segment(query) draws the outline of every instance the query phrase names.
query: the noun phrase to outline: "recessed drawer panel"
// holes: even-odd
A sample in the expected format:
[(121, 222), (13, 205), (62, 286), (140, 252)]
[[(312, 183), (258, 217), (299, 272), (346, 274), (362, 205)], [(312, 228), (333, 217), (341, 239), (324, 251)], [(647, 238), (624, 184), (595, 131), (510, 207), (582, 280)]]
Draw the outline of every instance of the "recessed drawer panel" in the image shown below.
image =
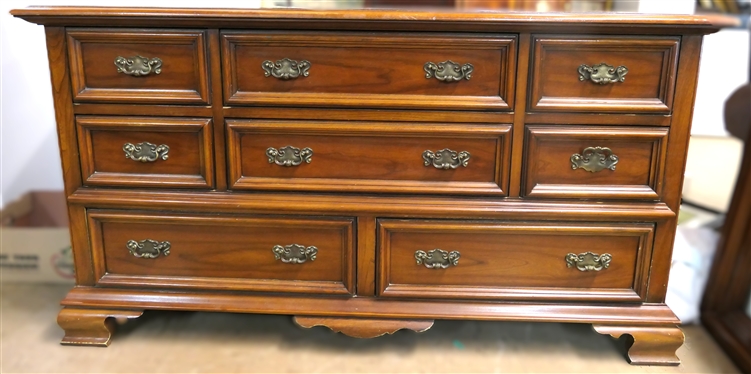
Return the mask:
[(97, 284), (105, 286), (130, 286), (211, 289), (340, 294), (352, 294), (354, 274), (353, 257), (354, 224), (351, 218), (226, 216), (89, 210), (88, 219), (94, 256)]
[(214, 187), (214, 179), (211, 134), (212, 121), (208, 119), (180, 118), (124, 117), (110, 117), (78, 116), (76, 120), (84, 184), (94, 186), (209, 188)]
[(225, 103), (235, 105), (377, 107), (406, 108), (493, 110), (511, 110), (515, 67), (515, 36), (484, 34), (467, 35), (439, 34), (288, 32), (227, 32), (222, 33)]
[(67, 33), (70, 64), (70, 69), (74, 100), (82, 102), (144, 103), (209, 104), (208, 73), (205, 48), (205, 32), (196, 30), (130, 29), (70, 29)]
[(533, 111), (612, 112), (652, 112), (667, 113), (671, 111), (676, 74), (679, 37), (651, 38), (647, 37), (540, 36), (534, 38), (534, 52), (529, 109)]
[(668, 132), (668, 128), (624, 127), (609, 127), (527, 126), (525, 158), (523, 169), (523, 192), (526, 197), (555, 198), (601, 198), (658, 200), (661, 196)]
[(432, 124), (336, 122), (309, 122), (228, 120), (229, 138), (229, 173), (232, 189), (362, 192), (388, 192), (430, 194), (472, 194), (505, 195), (507, 190), (510, 143), (510, 125)]
[(644, 298), (652, 247), (653, 225), (640, 223), (588, 223), (572, 222), (548, 223), (379, 219), (378, 224), (378, 294), (385, 297), (493, 299), (519, 299), (640, 301)]

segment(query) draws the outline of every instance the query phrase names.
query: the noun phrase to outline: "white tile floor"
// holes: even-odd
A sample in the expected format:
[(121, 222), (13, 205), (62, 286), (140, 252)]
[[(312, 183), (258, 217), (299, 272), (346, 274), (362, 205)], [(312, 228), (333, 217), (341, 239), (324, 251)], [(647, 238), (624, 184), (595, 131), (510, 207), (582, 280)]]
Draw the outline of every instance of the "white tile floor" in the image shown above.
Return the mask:
[(319, 327), (308, 330), (295, 326), (289, 317), (216, 313), (148, 312), (142, 317), (121, 327), (109, 348), (70, 347), (57, 344), (63, 334), (55, 322), (59, 301), (68, 290), (69, 286), (42, 286), (3, 284), (0, 303), (2, 324), (0, 340), (1, 360), (0, 372), (263, 372), (512, 372), (687, 373), (734, 373), (738, 371), (704, 330), (696, 325), (685, 328), (686, 344), (677, 352), (683, 363), (677, 367), (639, 367), (626, 364), (614, 339), (594, 333), (589, 325), (538, 323), (456, 321), (438, 321), (431, 330), (420, 334), (403, 330), (391, 336), (365, 340), (350, 338)]

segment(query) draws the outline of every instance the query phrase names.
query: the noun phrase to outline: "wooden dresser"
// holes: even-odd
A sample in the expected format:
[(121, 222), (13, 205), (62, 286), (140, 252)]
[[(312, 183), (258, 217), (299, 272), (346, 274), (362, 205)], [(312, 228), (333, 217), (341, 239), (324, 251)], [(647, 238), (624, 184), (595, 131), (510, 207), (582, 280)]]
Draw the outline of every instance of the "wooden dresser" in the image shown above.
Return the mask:
[(11, 14), (45, 26), (66, 193), (68, 197), (77, 286), (64, 299), (57, 323), (65, 330), (64, 345), (108, 345), (116, 321), (138, 317), (146, 309), (290, 314), (301, 327), (321, 325), (354, 337), (373, 337), (403, 329), (426, 331), (436, 319), (461, 319), (591, 323), (598, 333), (635, 338), (627, 357), (634, 364), (679, 364), (675, 351), (684, 342), (678, 319), (664, 304), (703, 34), (717, 31), (722, 22), (698, 16), (544, 14), (376, 10), (341, 11), (120, 8), (28, 8)]

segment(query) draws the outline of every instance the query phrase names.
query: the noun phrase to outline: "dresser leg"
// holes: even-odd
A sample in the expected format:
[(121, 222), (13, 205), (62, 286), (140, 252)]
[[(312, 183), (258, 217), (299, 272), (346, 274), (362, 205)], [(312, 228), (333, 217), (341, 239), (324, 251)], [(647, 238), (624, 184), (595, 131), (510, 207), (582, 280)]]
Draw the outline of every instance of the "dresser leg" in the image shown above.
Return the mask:
[(57, 320), (59, 326), (66, 332), (60, 344), (67, 345), (75, 345), (98, 346), (105, 347), (110, 344), (111, 336), (115, 329), (118, 322), (123, 322), (128, 319), (139, 318), (142, 314), (143, 310), (118, 310), (88, 309), (70, 308), (66, 307), (60, 311)]
[(294, 316), (293, 319), (296, 324), (305, 328), (311, 328), (315, 326), (324, 326), (329, 328), (335, 332), (340, 332), (345, 335), (357, 338), (372, 338), (388, 334), (392, 334), (401, 329), (408, 329), (418, 332), (423, 332), (431, 328), (434, 322), (433, 320), (416, 320), (396, 319), (333, 317)]
[(630, 363), (636, 365), (669, 365), (674, 366), (680, 364), (680, 360), (676, 354), (677, 349), (684, 343), (684, 333), (676, 326), (629, 326), (607, 325), (593, 325), (594, 330), (601, 334), (608, 334), (617, 339), (623, 335), (629, 335), (633, 338), (630, 346), (627, 346), (627, 358)]

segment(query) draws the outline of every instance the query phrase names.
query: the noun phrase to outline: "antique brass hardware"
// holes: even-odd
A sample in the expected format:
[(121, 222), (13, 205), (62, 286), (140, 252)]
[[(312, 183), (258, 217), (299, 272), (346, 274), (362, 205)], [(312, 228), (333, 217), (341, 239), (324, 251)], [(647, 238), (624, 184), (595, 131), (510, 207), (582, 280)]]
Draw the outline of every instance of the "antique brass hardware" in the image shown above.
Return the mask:
[(268, 158), (268, 163), (275, 163), (281, 166), (299, 166), (302, 162), (309, 163), (312, 161), (313, 150), (310, 148), (305, 148), (301, 149), (291, 146), (286, 146), (278, 149), (271, 147), (266, 150), (266, 154)]
[(276, 260), (280, 260), (284, 263), (301, 264), (308, 260), (315, 261), (318, 250), (316, 246), (310, 246), (306, 247), (298, 244), (292, 244), (284, 246), (276, 245), (272, 249)]
[(153, 162), (160, 158), (164, 161), (168, 159), (169, 146), (163, 144), (158, 146), (148, 142), (143, 142), (135, 145), (131, 143), (124, 144), (123, 148), (126, 158), (129, 158), (135, 161), (146, 162)]
[(469, 63), (461, 65), (450, 60), (438, 63), (428, 62), (424, 63), (424, 70), (426, 73), (425, 77), (428, 79), (435, 77), (437, 80), (447, 82), (455, 82), (464, 79), (469, 80), (474, 69), (473, 65)]
[(578, 69), (579, 75), (579, 80), (583, 81), (587, 79), (593, 82), (601, 85), (625, 81), (625, 76), (628, 72), (628, 69), (624, 66), (614, 67), (604, 63), (600, 63), (599, 65), (587, 66), (589, 65), (580, 65)]
[(434, 249), (427, 252), (420, 250), (416, 251), (414, 256), (418, 265), (423, 264), (427, 268), (436, 268), (445, 269), (452, 265), (457, 267), (461, 252), (455, 251), (448, 252), (440, 249)]
[(148, 75), (152, 72), (157, 75), (161, 73), (162, 60), (156, 57), (152, 58), (148, 58), (139, 55), (128, 58), (120, 56), (115, 58), (114, 63), (117, 68), (117, 73), (123, 73), (127, 75), (138, 76), (144, 76)]
[(159, 257), (161, 255), (168, 256), (170, 253), (171, 244), (167, 241), (163, 241), (161, 242), (149, 239), (139, 241), (129, 240), (126, 244), (130, 254), (139, 258), (146, 258), (151, 259)]
[(590, 172), (598, 172), (605, 169), (609, 169), (614, 171), (619, 160), (618, 156), (614, 154), (610, 148), (604, 147), (588, 147), (583, 150), (582, 154), (573, 154), (570, 159), (572, 168), (574, 170), (581, 168)]
[(429, 150), (424, 151), (422, 155), (424, 162), (424, 166), (428, 166), (432, 163), (435, 168), (442, 169), (455, 169), (460, 166), (467, 167), (470, 157), (470, 153), (466, 151), (457, 152), (447, 148), (436, 152), (435, 153)]
[(575, 266), (579, 271), (599, 271), (608, 268), (612, 259), (611, 255), (607, 253), (600, 255), (590, 252), (586, 252), (577, 255), (573, 253), (568, 253), (565, 257), (568, 269)]
[(275, 62), (267, 60), (262, 63), (262, 67), (265, 72), (266, 77), (272, 76), (276, 78), (285, 80), (298, 78), (300, 76), (306, 77), (309, 76), (309, 70), (311, 66), (310, 62), (306, 60), (296, 61), (288, 58), (284, 58)]

